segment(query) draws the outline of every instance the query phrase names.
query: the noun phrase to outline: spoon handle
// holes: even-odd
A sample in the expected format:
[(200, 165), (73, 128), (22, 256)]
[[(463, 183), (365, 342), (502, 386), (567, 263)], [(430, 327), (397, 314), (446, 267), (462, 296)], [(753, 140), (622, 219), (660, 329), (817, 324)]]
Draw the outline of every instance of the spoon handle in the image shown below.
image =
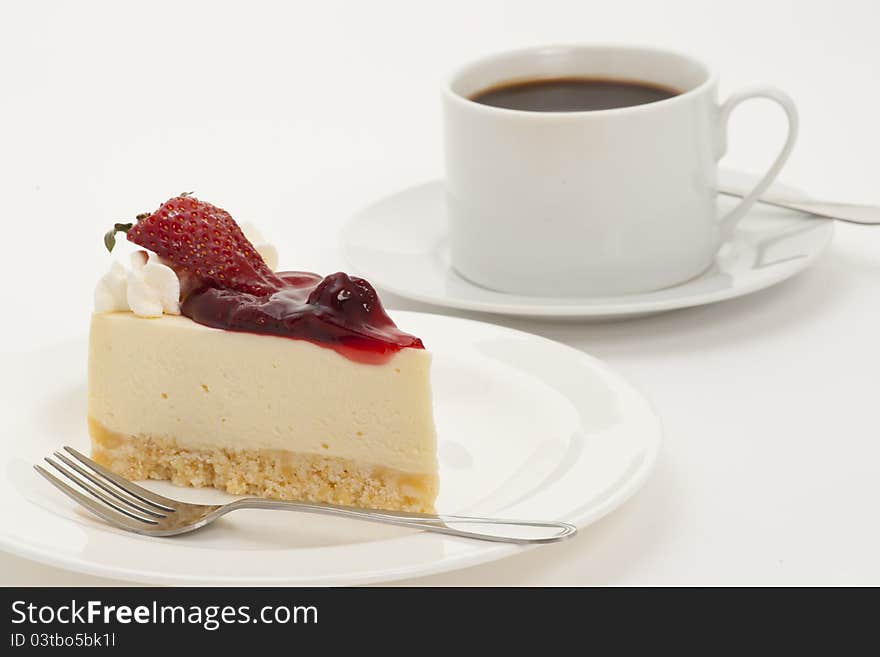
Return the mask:
[[(803, 212), (821, 217), (859, 224), (872, 225), (880, 224), (880, 207), (870, 205), (804, 200), (786, 199), (769, 195), (764, 195), (758, 201), (762, 203)], [(730, 188), (722, 185), (718, 187), (718, 192), (724, 195), (740, 197), (744, 195), (735, 188)]]

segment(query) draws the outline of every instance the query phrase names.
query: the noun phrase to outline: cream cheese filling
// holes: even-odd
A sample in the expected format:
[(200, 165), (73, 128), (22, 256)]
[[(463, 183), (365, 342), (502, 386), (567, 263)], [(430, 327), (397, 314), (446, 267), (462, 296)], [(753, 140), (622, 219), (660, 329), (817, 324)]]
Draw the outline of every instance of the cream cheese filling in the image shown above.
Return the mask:
[(403, 349), (382, 365), (356, 363), (330, 349), (302, 340), (220, 330), (200, 325), (185, 317), (167, 315), (153, 319), (140, 318), (128, 312), (94, 313), (91, 326), (89, 364), (89, 416), (111, 431), (125, 435), (173, 438), (179, 445), (197, 448), (274, 449), (344, 458), (406, 472), (431, 473), (436, 471), (436, 448), (429, 378), (430, 354), (425, 350)]

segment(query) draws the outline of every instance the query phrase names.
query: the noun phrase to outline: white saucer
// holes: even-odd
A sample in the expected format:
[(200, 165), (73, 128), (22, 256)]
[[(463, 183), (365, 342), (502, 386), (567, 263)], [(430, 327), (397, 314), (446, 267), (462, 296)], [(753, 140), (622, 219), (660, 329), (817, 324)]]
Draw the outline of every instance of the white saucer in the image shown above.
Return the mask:
[[(338, 518), (257, 510), (235, 512), (200, 532), (173, 538), (141, 537), (112, 528), (80, 508), (38, 476), (31, 466), (65, 443), (88, 451), (85, 411), (86, 344), (84, 340), (5, 359), (0, 386), (0, 412), (7, 422), (0, 438), (0, 548), (45, 563), (95, 575), (160, 584), (295, 585), (339, 585), (386, 581), (460, 568), (515, 554), (529, 548), (470, 540)], [(660, 423), (646, 400), (604, 364), (574, 349), (533, 335), (485, 323), (423, 313), (393, 312), (397, 324), (420, 336), (435, 355), (432, 376), (438, 436), (441, 489), (437, 511), (514, 518), (561, 519), (584, 528), (620, 505), (642, 485), (656, 460), (661, 438)], [(179, 488), (162, 481), (144, 484), (164, 494), (190, 501), (223, 502), (233, 498), (214, 490)]]
[[(723, 245), (712, 268), (686, 283), (654, 292), (614, 297), (573, 298), (550, 298), (519, 296), (483, 288), (459, 276), (450, 266), (443, 184), (441, 180), (409, 188), (381, 200), (355, 215), (341, 232), (341, 248), (351, 268), (380, 288), (406, 298), (445, 307), (499, 314), (544, 317), (596, 319), (644, 315), (731, 299), (771, 286), (803, 270), (816, 260), (830, 242), (833, 232), (833, 222), (759, 204), (741, 223), (733, 239)], [(747, 186), (742, 174), (723, 173), (726, 182)], [(720, 212), (734, 205), (737, 199), (719, 197)], [(772, 191), (804, 197), (788, 187), (778, 185)]]

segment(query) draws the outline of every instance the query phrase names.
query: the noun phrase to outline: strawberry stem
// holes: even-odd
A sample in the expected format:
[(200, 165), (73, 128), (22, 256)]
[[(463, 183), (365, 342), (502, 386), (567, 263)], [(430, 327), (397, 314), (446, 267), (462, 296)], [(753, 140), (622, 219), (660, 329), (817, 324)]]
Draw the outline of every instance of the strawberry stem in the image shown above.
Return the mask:
[(112, 229), (107, 232), (104, 236), (104, 244), (108, 251), (112, 252), (116, 242), (116, 238), (115, 236), (117, 232), (127, 232), (133, 225), (133, 223), (115, 223)]

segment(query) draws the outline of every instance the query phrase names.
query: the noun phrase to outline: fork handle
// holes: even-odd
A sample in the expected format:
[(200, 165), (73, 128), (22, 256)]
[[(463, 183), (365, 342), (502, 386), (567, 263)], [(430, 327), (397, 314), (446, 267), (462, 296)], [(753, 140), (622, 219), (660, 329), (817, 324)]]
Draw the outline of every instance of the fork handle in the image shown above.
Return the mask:
[(574, 535), (578, 529), (570, 523), (511, 520), (451, 515), (440, 515), (368, 509), (322, 503), (285, 501), (257, 498), (244, 498), (226, 505), (224, 512), (245, 508), (258, 509), (276, 509), (330, 515), (395, 525), (456, 536), (488, 541), (521, 544), (541, 544), (559, 541)]

